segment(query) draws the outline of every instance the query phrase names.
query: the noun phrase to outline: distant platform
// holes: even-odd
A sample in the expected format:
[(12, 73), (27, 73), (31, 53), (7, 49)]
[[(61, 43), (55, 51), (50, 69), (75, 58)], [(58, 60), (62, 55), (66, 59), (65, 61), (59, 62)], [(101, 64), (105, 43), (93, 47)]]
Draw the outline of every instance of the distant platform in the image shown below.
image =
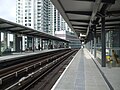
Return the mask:
[(6, 60), (14, 58), (17, 58), (31, 55), (42, 53), (53, 51), (59, 50), (61, 49), (48, 49), (50, 50), (47, 49), (45, 50), (43, 50), (39, 51), (39, 50), (34, 52), (32, 51), (23, 52), (17, 53), (13, 53), (9, 55), (1, 56), (0, 57), (0, 62)]

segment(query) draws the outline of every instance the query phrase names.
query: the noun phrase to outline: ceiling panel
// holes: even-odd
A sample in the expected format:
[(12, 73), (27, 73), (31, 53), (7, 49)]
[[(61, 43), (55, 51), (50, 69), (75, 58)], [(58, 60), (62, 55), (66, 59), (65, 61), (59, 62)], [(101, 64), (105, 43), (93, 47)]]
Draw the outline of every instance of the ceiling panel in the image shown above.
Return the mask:
[[(110, 28), (114, 26), (114, 27), (119, 26), (120, 20), (120, 0), (116, 0), (115, 5), (109, 2), (113, 0), (104, 0), (104, 4), (101, 0), (51, 0), (53, 3), (57, 8), (62, 15), (65, 20), (66, 20), (68, 24), (74, 32), (75, 30), (78, 36), (80, 34), (77, 32), (81, 32), (76, 30), (85, 29), (87, 30), (83, 31), (82, 32), (82, 33), (86, 33), (86, 35), (89, 35), (89, 26), (90, 28), (94, 25), (99, 25), (99, 28), (101, 28), (100, 23), (101, 25), (101, 18), (104, 14), (105, 13), (106, 24), (105, 28)], [(76, 26), (79, 25), (81, 26)], [(79, 28), (81, 29), (76, 29)]]
[(84, 25), (88, 25), (88, 23), (76, 22), (71, 21), (71, 24), (79, 24)]
[(84, 15), (71, 14), (67, 14), (68, 18), (71, 19), (76, 19), (89, 20), (90, 18), (90, 16)]
[(77, 11), (75, 10), (80, 11), (92, 11), (93, 7), (93, 2), (86, 2), (82, 1), (68, 0), (60, 0), (60, 2), (62, 5), (63, 6), (64, 6), (65, 11)]
[(116, 0), (115, 3), (116, 4), (111, 5), (111, 8), (110, 6), (109, 11), (113, 11), (120, 10), (120, 0)]

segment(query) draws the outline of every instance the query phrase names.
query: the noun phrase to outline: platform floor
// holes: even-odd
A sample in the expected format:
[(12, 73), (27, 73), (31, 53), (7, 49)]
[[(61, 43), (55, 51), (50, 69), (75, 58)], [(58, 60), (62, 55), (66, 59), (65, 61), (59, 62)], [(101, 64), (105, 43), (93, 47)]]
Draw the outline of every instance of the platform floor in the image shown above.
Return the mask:
[(87, 49), (80, 49), (68, 66), (67, 66), (65, 70), (55, 84), (51, 90), (120, 90), (120, 81), (119, 76), (120, 78), (120, 68), (115, 67), (113, 68), (105, 67), (101, 67), (101, 66), (98, 62), (98, 61), (94, 59), (90, 53), (89, 53)]

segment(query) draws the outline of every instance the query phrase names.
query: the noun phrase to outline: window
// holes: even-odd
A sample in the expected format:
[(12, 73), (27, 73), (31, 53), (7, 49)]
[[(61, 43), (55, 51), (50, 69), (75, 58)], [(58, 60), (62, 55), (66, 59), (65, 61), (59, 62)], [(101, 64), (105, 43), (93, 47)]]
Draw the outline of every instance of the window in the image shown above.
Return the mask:
[(39, 12), (41, 9), (38, 9)]
[(20, 20), (18, 20), (18, 23), (20, 23)]
[(31, 15), (31, 13), (28, 14)]
[(17, 14), (20, 15), (20, 13)]
[(39, 5), (41, 2), (38, 2)]
[(27, 19), (27, 17), (24, 18)]
[(31, 26), (31, 24), (28, 25)]
[(31, 20), (28, 21), (31, 22)]
[(31, 5), (30, 1), (29, 3), (28, 1), (28, 5)]
[(30, 12), (31, 10), (32, 9), (27, 10)]

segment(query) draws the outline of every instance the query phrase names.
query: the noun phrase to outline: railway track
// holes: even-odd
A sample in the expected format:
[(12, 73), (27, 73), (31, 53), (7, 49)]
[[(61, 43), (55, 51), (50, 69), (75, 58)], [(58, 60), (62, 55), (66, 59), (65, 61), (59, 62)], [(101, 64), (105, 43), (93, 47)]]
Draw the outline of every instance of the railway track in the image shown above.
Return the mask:
[(35, 86), (32, 84), (35, 84), (39, 80), (49, 73), (61, 63), (72, 54), (76, 51), (75, 50), (71, 50), (69, 49), (64, 51), (64, 50), (57, 53), (56, 51), (56, 53), (46, 54), (45, 56), (36, 58), (33, 59), (25, 62), (23, 62), (19, 64), (8, 67), (0, 70), (0, 90), (27, 90), (31, 88), (31, 86)]
[[(49, 62), (52, 58), (55, 58), (55, 57), (57, 58), (57, 56), (54, 57), (54, 55), (58, 55), (59, 56), (60, 53), (62, 53), (62, 52), (53, 52), (53, 53), (48, 53), (48, 54), (42, 56), (40, 55), (40, 56), (38, 55), (39, 57), (36, 58), (36, 54), (35, 57), (34, 56), (32, 57), (33, 59), (30, 58), (28, 61), (24, 61), (24, 62), (20, 63), (19, 62), (17, 64), (8, 67), (10, 67), (4, 68), (0, 70), (0, 78), (8, 74), (12, 73), (12, 72), (15, 72), (20, 70), (24, 68), (26, 68), (27, 69), (27, 67), (29, 67), (29, 66), (34, 65), (35, 66), (36, 63), (40, 63), (41, 65), (44, 65), (44, 63), (46, 60), (45, 59), (47, 59)], [(67, 50), (66, 50), (67, 51)], [(28, 57), (29, 58), (29, 57)], [(34, 58), (33, 57), (34, 57)], [(24, 58), (23, 58), (24, 59)], [(26, 59), (26, 58), (25, 59)], [(41, 61), (41, 62), (40, 62)]]
[(32, 84), (31, 85), (29, 88), (27, 87), (22, 90), (51, 90), (51, 89), (57, 80), (65, 69), (66, 67), (72, 59), (75, 54), (76, 54), (77, 50), (76, 50), (74, 51), (71, 53), (69, 53), (71, 54), (67, 56), (69, 57), (64, 58), (63, 61), (58, 64), (55, 68), (45, 75), (40, 79), (36, 80), (37, 81)]
[(40, 58), (38, 59), (43, 58), (47, 55), (54, 54), (55, 54), (59, 52), (59, 53), (65, 50), (69, 50), (67, 49), (59, 49), (61, 50), (50, 51), (46, 52), (38, 53), (34, 55), (33, 53), (33, 55), (29, 55), (15, 58), (8, 59), (0, 61), (0, 69), (6, 68), (11, 66), (15, 65), (28, 61), (32, 60), (36, 58)]

